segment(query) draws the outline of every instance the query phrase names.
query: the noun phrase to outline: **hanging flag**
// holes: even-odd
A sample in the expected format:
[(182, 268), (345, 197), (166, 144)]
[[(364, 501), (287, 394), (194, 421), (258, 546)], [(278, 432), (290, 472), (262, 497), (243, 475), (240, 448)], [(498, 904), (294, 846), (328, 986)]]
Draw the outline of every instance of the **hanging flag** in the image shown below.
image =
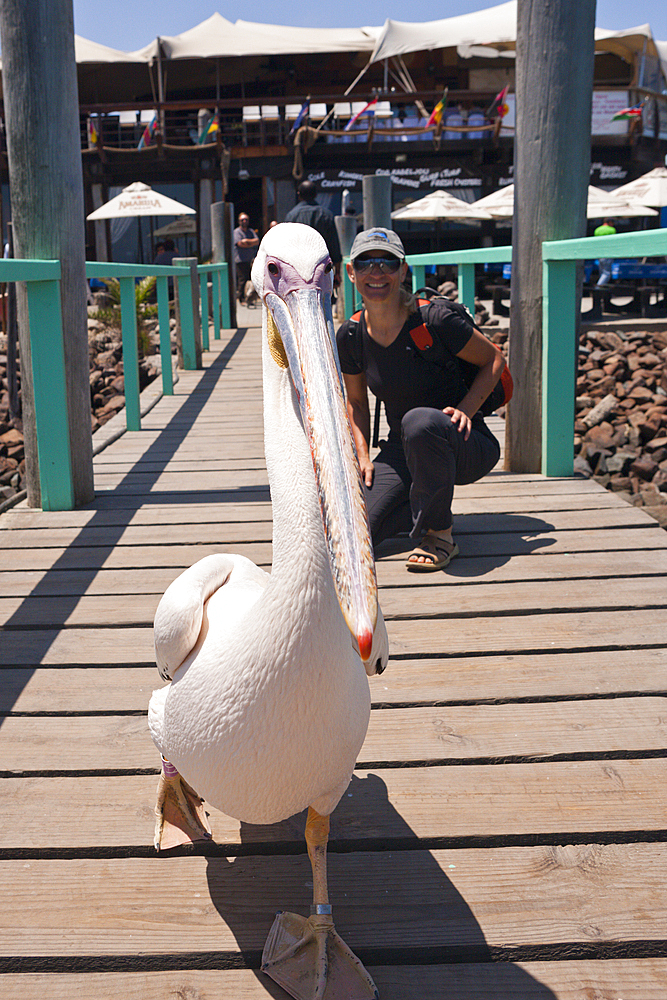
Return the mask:
[(216, 132), (220, 129), (218, 112), (216, 112), (210, 119), (198, 140), (198, 144), (203, 144), (213, 139)]
[(369, 113), (374, 116), (375, 107), (377, 104), (377, 95), (363, 108), (357, 114), (352, 117), (345, 127), (343, 131), (349, 131), (359, 118), (363, 115)]
[(99, 135), (96, 127), (94, 118), (89, 116), (88, 121), (88, 135), (91, 146), (96, 146), (98, 142)]
[(427, 122), (426, 128), (434, 124), (439, 125), (442, 119), (445, 105), (443, 100), (440, 100), (436, 105)]
[(150, 145), (153, 135), (157, 128), (157, 117), (155, 114), (150, 122), (145, 128), (138, 145), (138, 150)]
[(309, 115), (310, 101), (306, 100), (302, 106), (290, 130), (289, 135), (291, 135), (295, 133)]
[(509, 83), (496, 96), (486, 112), (486, 118), (499, 117), (501, 119), (506, 116), (509, 111), (509, 107), (505, 102), (505, 98), (509, 89)]
[(644, 104), (646, 103), (646, 98), (639, 103), (631, 107), (626, 108), (616, 114), (612, 117), (611, 121), (624, 120), (632, 120), (641, 118)]

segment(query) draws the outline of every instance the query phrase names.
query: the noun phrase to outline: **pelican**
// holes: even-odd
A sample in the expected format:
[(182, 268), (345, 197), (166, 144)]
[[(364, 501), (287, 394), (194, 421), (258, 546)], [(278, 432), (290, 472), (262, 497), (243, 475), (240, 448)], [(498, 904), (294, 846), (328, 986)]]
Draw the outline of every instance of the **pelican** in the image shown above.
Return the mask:
[(203, 806), (205, 800), (239, 821), (270, 825), (308, 808), (305, 837), (313, 872), (313, 903), (309, 919), (293, 913), (278, 913), (263, 951), (262, 969), (298, 1000), (360, 1000), (379, 996), (370, 975), (335, 931), (328, 895), (326, 853), (330, 815), (346, 789), (367, 730), (370, 711), (368, 676), (382, 672), (388, 660), (388, 638), (378, 602), (373, 554), (356, 456), (347, 417), (331, 312), (333, 267), (323, 238), (309, 226), (283, 223), (270, 230), (261, 242), (251, 275), (263, 307), (262, 347), (265, 451), (273, 506), (273, 567), (269, 575), (241, 555), (215, 555), (202, 559), (173, 582), (161, 599), (154, 622), (156, 658), (161, 677), (171, 683), (153, 694), (149, 708), (149, 730), (163, 758), (156, 810), (156, 849), (211, 837)]

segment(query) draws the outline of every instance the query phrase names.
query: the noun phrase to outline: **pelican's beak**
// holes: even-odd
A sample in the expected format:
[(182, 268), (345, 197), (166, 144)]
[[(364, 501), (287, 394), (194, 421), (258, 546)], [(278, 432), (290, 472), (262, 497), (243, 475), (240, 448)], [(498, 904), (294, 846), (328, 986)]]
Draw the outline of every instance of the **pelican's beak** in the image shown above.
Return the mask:
[(275, 290), (264, 288), (264, 299), (269, 312), (269, 338), (278, 336), (290, 370), (311, 452), (331, 570), (340, 606), (347, 624), (357, 642), (362, 661), (370, 658), (378, 611), (377, 588), (373, 552), (359, 468), (348, 418), (331, 314), (331, 264), (325, 260), (318, 281), (318, 268), (311, 282), (290, 282)]

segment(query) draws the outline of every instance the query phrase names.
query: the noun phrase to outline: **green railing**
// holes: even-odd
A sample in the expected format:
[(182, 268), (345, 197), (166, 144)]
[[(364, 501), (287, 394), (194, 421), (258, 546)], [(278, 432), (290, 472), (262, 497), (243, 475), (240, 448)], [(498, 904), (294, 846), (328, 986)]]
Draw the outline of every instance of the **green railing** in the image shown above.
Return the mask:
[(60, 292), (61, 265), (59, 260), (44, 261), (0, 259), (0, 282), (26, 282), (31, 338), (31, 359), (38, 460), (43, 510), (68, 510), (74, 507), (74, 492), (71, 469), (71, 462)]
[[(542, 246), (543, 269), (542, 434), (542, 473), (549, 477), (573, 475), (575, 402), (577, 359), (577, 340), (580, 318), (577, 312), (577, 262), (592, 257), (637, 257), (667, 254), (667, 228), (618, 235), (545, 242)], [(475, 264), (512, 262), (512, 246), (412, 255), (406, 258), (412, 270), (413, 291), (425, 286), (425, 266), (443, 264), (457, 265), (458, 270), (458, 297), (474, 314)], [(341, 287), (347, 317), (359, 306), (354, 287), (344, 271)], [(514, 372), (516, 378), (529, 377), (529, 373)]]
[[(25, 282), (29, 317), (35, 424), (42, 509), (47, 510), (70, 510), (75, 504), (71, 461), (60, 291), (61, 269), (60, 261), (0, 259), (0, 282)], [(168, 281), (171, 276), (178, 282), (180, 320), (184, 369), (196, 369), (196, 343), (191, 271), (188, 267), (86, 262), (86, 276), (103, 279), (113, 277), (119, 280), (120, 290), (126, 425), (128, 430), (140, 430), (141, 424), (135, 285), (135, 278), (156, 276), (163, 394), (173, 394), (173, 384), (169, 308)], [(230, 328), (230, 309), (226, 263), (200, 265), (202, 343), (206, 350), (209, 346), (208, 274), (212, 276), (214, 337), (220, 339), (221, 327)]]
[(573, 442), (575, 411), (575, 394), (578, 347), (577, 341), (580, 318), (577, 314), (577, 262), (592, 257), (637, 257), (667, 254), (667, 228), (608, 236), (545, 242), (542, 246), (543, 268), (543, 298), (542, 419), (542, 474), (549, 476), (571, 476), (573, 469)]

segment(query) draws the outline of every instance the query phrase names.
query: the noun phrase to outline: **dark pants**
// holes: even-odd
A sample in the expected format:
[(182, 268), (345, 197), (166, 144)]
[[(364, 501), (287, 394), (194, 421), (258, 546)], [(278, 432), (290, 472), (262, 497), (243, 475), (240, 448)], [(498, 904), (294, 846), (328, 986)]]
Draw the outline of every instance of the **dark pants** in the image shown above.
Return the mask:
[(239, 302), (243, 303), (245, 300), (245, 286), (250, 277), (252, 266), (252, 261), (247, 261), (243, 262), (235, 262), (237, 289), (237, 295)]
[(475, 421), (467, 442), (448, 416), (438, 409), (421, 407), (407, 411), (402, 420), (400, 441), (391, 434), (374, 461), (374, 478), (372, 488), (366, 488), (366, 500), (374, 545), (401, 532), (409, 532), (412, 539), (419, 540), (426, 530), (444, 530), (452, 526), (451, 508), (454, 486), (475, 482), (491, 471), (500, 456), (500, 448), (496, 439), (480, 419)]

